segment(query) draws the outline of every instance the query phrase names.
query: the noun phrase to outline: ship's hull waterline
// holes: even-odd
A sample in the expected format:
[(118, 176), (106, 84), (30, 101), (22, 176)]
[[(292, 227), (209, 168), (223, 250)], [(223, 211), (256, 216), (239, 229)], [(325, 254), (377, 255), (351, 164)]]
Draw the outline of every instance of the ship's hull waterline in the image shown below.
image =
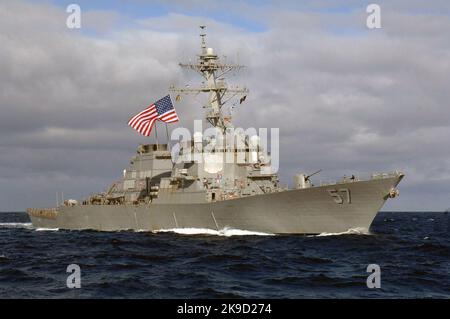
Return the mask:
[(62, 206), (56, 209), (53, 214), (38, 214), (35, 209), (27, 211), (35, 228), (53, 228), (75, 230), (88, 229), (102, 231), (113, 231), (128, 230), (151, 231), (179, 228), (203, 228), (217, 230), (227, 228), (277, 234), (310, 234), (343, 232), (357, 228), (368, 230), (374, 218), (388, 197), (390, 192), (402, 179), (403, 175), (393, 177), (291, 190), (275, 193), (201, 204), (159, 204), (137, 205), (90, 205)]

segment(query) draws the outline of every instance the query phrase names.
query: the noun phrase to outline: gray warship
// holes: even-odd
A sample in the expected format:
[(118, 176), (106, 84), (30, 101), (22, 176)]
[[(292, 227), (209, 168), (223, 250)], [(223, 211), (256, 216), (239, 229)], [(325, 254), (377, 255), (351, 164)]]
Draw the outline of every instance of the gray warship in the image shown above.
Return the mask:
[[(83, 200), (67, 200), (53, 208), (28, 208), (27, 212), (35, 228), (45, 228), (77, 230), (119, 231), (123, 230), (152, 231), (191, 228), (219, 230), (234, 229), (276, 234), (305, 234), (338, 233), (356, 229), (367, 231), (385, 201), (398, 195), (397, 186), (405, 174), (399, 172), (372, 174), (368, 179), (360, 179), (356, 176), (344, 177), (338, 182), (313, 184), (311, 175), (299, 173), (293, 177), (294, 185), (290, 188), (281, 186), (277, 173), (270, 169), (270, 155), (256, 140), (236, 132), (232, 137), (233, 143), (215, 143), (222, 146), (205, 150), (205, 137), (195, 133), (193, 139), (181, 143), (176, 161), (169, 142), (140, 145), (121, 179), (111, 185), (107, 191), (91, 195)], [(171, 92), (179, 94), (200, 93), (206, 93), (204, 122), (221, 133), (233, 128), (231, 116), (226, 116), (223, 107), (228, 96), (240, 96), (241, 104), (249, 91), (245, 88), (231, 87), (226, 84), (224, 75), (230, 71), (241, 69), (240, 65), (223, 63), (213, 49), (206, 46), (204, 26), (201, 26), (201, 51), (195, 63), (179, 64), (185, 68), (197, 71), (204, 79), (203, 85), (197, 89), (187, 87), (180, 89), (171, 86)], [(230, 160), (239, 157), (243, 160)]]

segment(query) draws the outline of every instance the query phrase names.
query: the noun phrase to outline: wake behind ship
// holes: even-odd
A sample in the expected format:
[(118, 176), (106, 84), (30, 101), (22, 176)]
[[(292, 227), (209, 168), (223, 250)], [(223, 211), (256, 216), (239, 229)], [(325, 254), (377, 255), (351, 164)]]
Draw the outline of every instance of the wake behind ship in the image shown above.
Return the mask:
[[(150, 231), (179, 228), (204, 228), (217, 230), (229, 228), (268, 233), (316, 234), (325, 232), (334, 233), (355, 229), (368, 230), (374, 218), (387, 199), (399, 195), (396, 187), (403, 177), (403, 173), (373, 174), (368, 180), (361, 180), (355, 176), (333, 183), (313, 185), (311, 181), (312, 175), (300, 174), (294, 176), (294, 187), (290, 189), (281, 186), (277, 173), (272, 168), (269, 154), (263, 147), (258, 137), (245, 135), (242, 131), (234, 130), (231, 115), (225, 115), (224, 104), (238, 95), (243, 104), (249, 91), (245, 88), (231, 87), (226, 84), (224, 75), (231, 71), (239, 70), (242, 66), (222, 63), (212, 48), (206, 47), (205, 34), (201, 34), (201, 51), (195, 63), (181, 64), (185, 68), (197, 71), (204, 79), (204, 85), (198, 88), (170, 89), (179, 98), (181, 94), (207, 94), (204, 119), (218, 134), (214, 137), (204, 136), (199, 132), (194, 134), (193, 139), (182, 142), (176, 160), (167, 144), (154, 144), (140, 145), (121, 179), (111, 185), (107, 192), (92, 195), (82, 201), (68, 200), (54, 208), (31, 208), (27, 210), (34, 227), (81, 230), (86, 229), (105, 231), (131, 230)], [(166, 111), (159, 119), (175, 123), (170, 97), (154, 106), (153, 112), (146, 109), (144, 114)], [(137, 122), (136, 118), (141, 112), (130, 120), (132, 126), (142, 134), (149, 135), (154, 123)]]

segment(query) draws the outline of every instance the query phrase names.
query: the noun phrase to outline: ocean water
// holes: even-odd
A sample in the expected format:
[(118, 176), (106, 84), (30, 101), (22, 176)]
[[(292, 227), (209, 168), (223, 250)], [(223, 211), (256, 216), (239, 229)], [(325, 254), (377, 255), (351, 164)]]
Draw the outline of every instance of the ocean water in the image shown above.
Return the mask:
[[(0, 298), (450, 298), (450, 213), (400, 213), (379, 213), (368, 234), (355, 230), (340, 234), (322, 234), (314, 236), (265, 234), (229, 229), (218, 231), (197, 229), (167, 230), (156, 233), (138, 232), (109, 232), (33, 229), (25, 213), (0, 213)], [(69, 289), (66, 285), (68, 264), (78, 264), (81, 269), (81, 289)], [(369, 289), (366, 284), (368, 264), (380, 265), (381, 288)]]

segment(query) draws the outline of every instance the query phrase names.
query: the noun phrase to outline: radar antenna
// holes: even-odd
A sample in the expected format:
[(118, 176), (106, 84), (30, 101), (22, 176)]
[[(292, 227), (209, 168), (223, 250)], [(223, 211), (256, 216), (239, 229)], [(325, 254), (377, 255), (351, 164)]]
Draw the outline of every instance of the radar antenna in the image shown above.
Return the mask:
[(206, 26), (202, 25), (200, 27), (201, 31), (200, 35), (201, 39), (201, 50), (196, 63), (180, 63), (179, 65), (184, 68), (196, 71), (205, 79), (205, 84), (200, 87), (194, 88), (178, 88), (171, 86), (169, 91), (180, 94), (190, 94), (209, 93), (208, 101), (205, 107), (207, 111), (205, 116), (207, 121), (213, 126), (222, 129), (224, 132), (228, 127), (232, 127), (231, 118), (224, 119), (222, 112), (222, 107), (230, 100), (239, 94), (245, 96), (249, 91), (246, 87), (242, 88), (237, 86), (233, 87), (229, 87), (225, 82), (224, 75), (233, 70), (240, 71), (244, 66), (237, 64), (220, 63), (218, 55), (215, 54), (213, 49), (206, 46)]

